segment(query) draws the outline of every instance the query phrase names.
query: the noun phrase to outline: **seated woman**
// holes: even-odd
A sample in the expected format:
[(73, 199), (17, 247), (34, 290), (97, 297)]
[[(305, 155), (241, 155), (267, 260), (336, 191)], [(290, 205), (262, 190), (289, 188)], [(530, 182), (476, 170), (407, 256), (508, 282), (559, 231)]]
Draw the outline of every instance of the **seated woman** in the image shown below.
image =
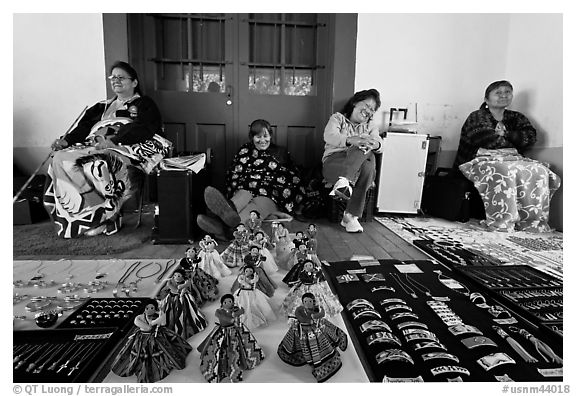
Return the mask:
[(522, 156), (527, 149), (533, 146), (537, 138), (535, 129), (523, 114), (507, 109), (513, 99), (513, 87), (509, 81), (497, 81), (490, 84), (485, 91), (484, 101), (479, 109), (470, 114), (462, 127), (461, 136), (454, 166), (459, 168), (463, 175), (472, 182), (482, 198), (486, 215), (485, 225), (490, 228), (503, 231), (511, 231), (515, 229), (527, 231), (546, 232), (550, 231), (548, 224), (550, 199), (560, 185), (560, 178), (549, 169), (548, 165)]
[(111, 74), (108, 78), (116, 97), (97, 103), (89, 108), (72, 131), (53, 143), (54, 156), (48, 170), (49, 179), (44, 197), (44, 203), (57, 227), (58, 235), (68, 239), (83, 235), (112, 234), (117, 232), (121, 226), (121, 207), (136, 191), (145, 173), (149, 173), (170, 150), (171, 143), (159, 135), (162, 127), (161, 115), (155, 103), (142, 93), (136, 71), (126, 62), (116, 62), (110, 69)]
[(374, 182), (376, 171), (374, 152), (381, 153), (383, 142), (376, 127), (370, 123), (375, 112), (381, 105), (379, 92), (375, 89), (371, 89), (357, 92), (348, 101), (341, 112), (334, 113), (329, 119), (324, 132), (325, 147), (322, 160), (323, 164), (323, 174), (326, 181), (334, 187), (329, 195), (348, 200), (347, 205), (340, 224), (350, 233), (363, 232), (363, 228), (357, 219), (363, 214), (366, 197), (366, 193)]
[(286, 213), (292, 213), (297, 205), (301, 203), (305, 194), (304, 187), (287, 150), (271, 142), (273, 130), (269, 122), (264, 120), (256, 120), (250, 125), (249, 142), (241, 146), (228, 170), (226, 179), (227, 191), (230, 201), (218, 190), (210, 186), (205, 189), (205, 199), (207, 207), (220, 218), (217, 219), (203, 215), (198, 215), (197, 222), (200, 228), (223, 239), (227, 239), (226, 234), (229, 228), (234, 228), (241, 222), (246, 223), (252, 211), (257, 211), (262, 219), (266, 219), (270, 214), (286, 217)]

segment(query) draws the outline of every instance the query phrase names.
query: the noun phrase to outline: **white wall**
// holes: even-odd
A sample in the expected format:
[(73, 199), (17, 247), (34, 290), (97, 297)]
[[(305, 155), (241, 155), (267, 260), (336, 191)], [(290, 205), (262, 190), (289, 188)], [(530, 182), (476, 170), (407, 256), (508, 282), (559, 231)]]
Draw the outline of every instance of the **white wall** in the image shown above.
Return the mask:
[[(47, 154), (52, 141), (66, 131), (84, 107), (106, 97), (106, 71), (104, 65), (102, 14), (14, 14), (13, 21), (13, 135), (14, 161), (26, 168), (34, 169)], [(32, 158), (22, 155), (24, 149)]]
[[(515, 87), (515, 100), (511, 108), (524, 112), (537, 125), (539, 132), (539, 146), (562, 146), (562, 14), (360, 14), (358, 18), (357, 56), (355, 90), (374, 87), (380, 91), (382, 99), (381, 123), (383, 131), (387, 125), (387, 108), (392, 107), (409, 107), (409, 118), (414, 119), (415, 102), (422, 132), (443, 136), (442, 149), (449, 152), (457, 149), (461, 125), (470, 112), (478, 108), (483, 99), (485, 87), (494, 80), (509, 79)], [(451, 163), (452, 157), (444, 159)]]

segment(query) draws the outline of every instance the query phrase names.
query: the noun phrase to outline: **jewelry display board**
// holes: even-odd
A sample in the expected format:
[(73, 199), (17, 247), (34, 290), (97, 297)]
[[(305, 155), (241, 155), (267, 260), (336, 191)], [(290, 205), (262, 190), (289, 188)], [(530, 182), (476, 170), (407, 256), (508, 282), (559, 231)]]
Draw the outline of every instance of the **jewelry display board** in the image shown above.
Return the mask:
[(87, 301), (65, 319), (58, 327), (59, 329), (72, 328), (88, 328), (111, 327), (118, 327), (118, 333), (124, 334), (134, 325), (134, 319), (138, 314), (142, 313), (146, 304), (152, 300), (151, 298), (95, 298)]
[(525, 317), (532, 322), (540, 326), (547, 324), (546, 328), (561, 337), (563, 325), (563, 282), (559, 280), (528, 266), (507, 265), (507, 266), (477, 268), (465, 267), (456, 269), (473, 281), (500, 301), (508, 308)]
[[(160, 287), (162, 279), (168, 278), (177, 266), (176, 259), (146, 259), (134, 260), (111, 259), (107, 260), (72, 260), (42, 261), (34, 260), (13, 262), (13, 330), (37, 330), (54, 327), (65, 321), (69, 314), (84, 304), (91, 298), (121, 298), (150, 297), (156, 295)], [(55, 320), (42, 322), (42, 327), (38, 326), (38, 315), (56, 313)]]
[(430, 260), (374, 260), (324, 263), (323, 269), (344, 307), (343, 315), (349, 333), (371, 382), (506, 381), (562, 381), (562, 343), (545, 332), (533, 327), (521, 317), (516, 317), (488, 296), (483, 295), (484, 291), (464, 276)]
[(449, 241), (424, 239), (422, 240), (413, 240), (412, 243), (417, 247), (421, 249), (432, 257), (451, 268), (470, 265), (473, 266), (502, 265), (503, 263), (491, 256), (482, 253), (478, 251), (474, 252), (464, 247), (461, 243), (454, 241)]
[(59, 383), (82, 382), (94, 382), (101, 379), (95, 378), (103, 372), (102, 366), (107, 364), (108, 357), (115, 344), (114, 335), (118, 330), (117, 328), (96, 328), (92, 329), (67, 329), (36, 331), (14, 331), (13, 336), (13, 359), (14, 363), (13, 376), (13, 383)]

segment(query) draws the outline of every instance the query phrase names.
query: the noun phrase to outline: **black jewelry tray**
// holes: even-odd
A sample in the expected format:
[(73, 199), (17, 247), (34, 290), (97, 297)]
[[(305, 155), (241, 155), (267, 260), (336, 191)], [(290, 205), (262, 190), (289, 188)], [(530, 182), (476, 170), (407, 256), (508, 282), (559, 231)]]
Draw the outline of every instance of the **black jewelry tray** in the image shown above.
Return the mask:
[[(504, 265), (478, 268), (466, 267), (460, 267), (455, 269), (476, 283), (509, 309), (524, 317), (529, 321), (541, 327), (548, 323), (562, 326), (563, 300), (563, 282), (532, 267), (523, 265)], [(557, 307), (545, 307), (550, 302), (561, 305)], [(537, 306), (542, 305), (539, 309), (530, 307), (531, 304)], [(546, 318), (546, 313), (555, 316)], [(552, 332), (557, 336), (561, 336), (559, 332)]]
[(458, 242), (437, 241), (426, 239), (414, 240), (411, 242), (430, 256), (451, 268), (455, 268), (465, 266), (483, 266), (502, 265), (496, 258), (483, 254), (478, 254), (465, 248)]
[[(47, 347), (65, 342), (94, 342), (96, 346), (90, 349), (87, 360), (82, 363), (79, 369), (68, 375), (70, 369), (76, 365), (77, 361), (73, 360), (68, 367), (59, 373), (55, 370), (46, 370), (51, 364), (47, 364), (42, 372), (35, 374), (31, 371), (27, 373), (28, 362), (18, 369), (13, 368), (13, 383), (75, 383), (100, 382), (109, 371), (108, 363), (117, 342), (114, 336), (119, 330), (114, 327), (108, 328), (82, 329), (29, 330), (13, 332), (13, 349), (23, 344), (38, 345), (48, 343)], [(59, 353), (51, 355), (50, 359), (59, 359), (63, 355)], [(30, 361), (34, 361), (33, 357)]]
[(88, 328), (114, 327), (118, 328), (119, 335), (126, 333), (133, 325), (134, 319), (138, 314), (143, 313), (144, 306), (153, 299), (146, 297), (137, 297), (115, 298), (111, 297), (109, 298), (90, 298), (67, 317), (57, 328), (59, 329)]

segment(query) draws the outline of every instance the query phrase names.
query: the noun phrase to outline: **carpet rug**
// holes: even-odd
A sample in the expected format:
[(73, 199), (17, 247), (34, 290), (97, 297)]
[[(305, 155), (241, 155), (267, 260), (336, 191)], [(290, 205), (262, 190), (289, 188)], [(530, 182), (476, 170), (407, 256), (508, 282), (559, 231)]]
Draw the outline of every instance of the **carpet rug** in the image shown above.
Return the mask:
[(374, 218), (380, 223), (408, 242), (413, 244), (448, 266), (461, 265), (499, 265), (503, 264), (520, 265), (528, 265), (547, 273), (559, 279), (563, 277), (563, 234), (559, 232), (543, 233), (531, 233), (519, 231), (509, 233), (486, 230), (477, 220), (471, 220), (466, 223), (452, 222), (441, 219), (409, 216), (388, 216)]
[(109, 236), (99, 235), (90, 237), (86, 236), (70, 239), (61, 238), (56, 234), (55, 225), (51, 221), (35, 224), (13, 226), (13, 257), (40, 255), (71, 256), (79, 256), (86, 255), (90, 256), (109, 255), (129, 251), (145, 244), (151, 244), (153, 213), (143, 213), (141, 226), (134, 228), (138, 215), (134, 213), (124, 216), (123, 227), (115, 234)]

